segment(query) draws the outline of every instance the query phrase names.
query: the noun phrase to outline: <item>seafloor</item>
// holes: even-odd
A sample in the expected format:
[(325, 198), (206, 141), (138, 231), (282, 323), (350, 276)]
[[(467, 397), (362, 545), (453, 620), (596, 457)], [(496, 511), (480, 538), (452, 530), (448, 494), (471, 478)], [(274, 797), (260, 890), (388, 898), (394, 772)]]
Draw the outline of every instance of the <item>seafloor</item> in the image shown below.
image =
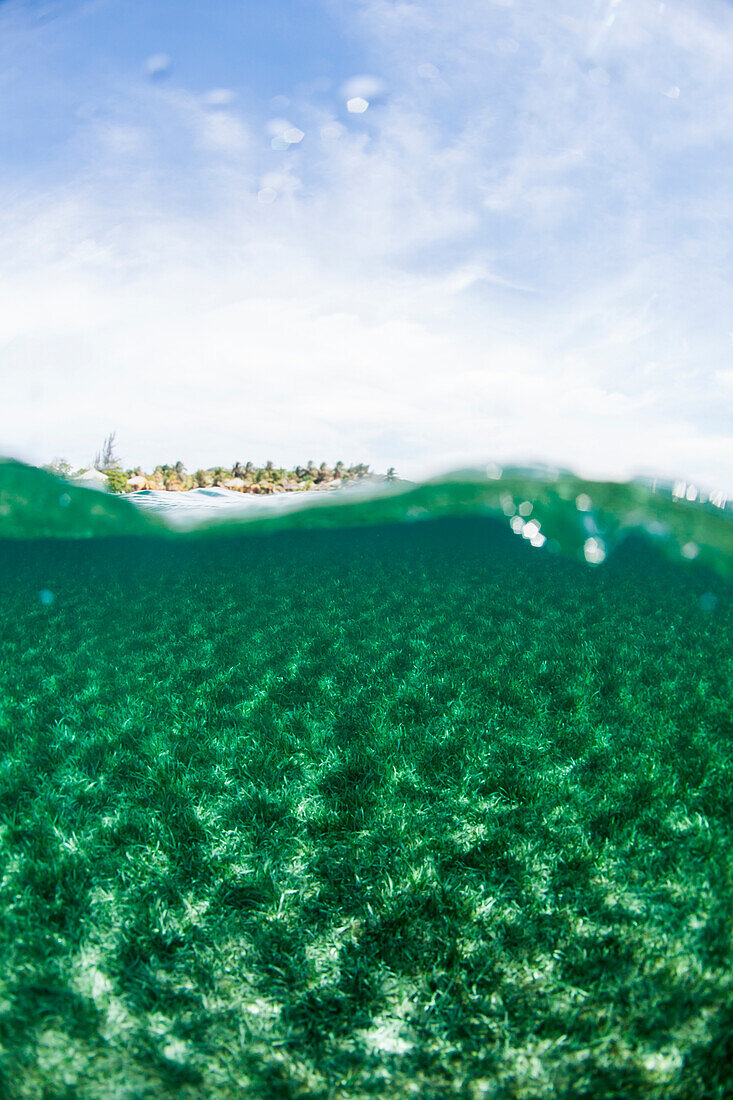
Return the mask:
[(733, 1096), (733, 777), (731, 583), (698, 564), (666, 562), (651, 545), (630, 538), (600, 569), (534, 550), (487, 518), (405, 525), (201, 539), (18, 540), (0, 543), (0, 906), (0, 1096), (5, 1100), (214, 1100), (292, 1098), (594, 1097), (721, 1098)]

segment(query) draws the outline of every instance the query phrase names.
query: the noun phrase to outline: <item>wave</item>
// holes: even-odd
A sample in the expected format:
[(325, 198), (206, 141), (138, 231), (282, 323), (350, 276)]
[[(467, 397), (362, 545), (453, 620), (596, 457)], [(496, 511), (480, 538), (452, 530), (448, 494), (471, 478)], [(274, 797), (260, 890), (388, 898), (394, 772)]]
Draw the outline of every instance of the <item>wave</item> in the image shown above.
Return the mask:
[(286, 492), (265, 496), (242, 494), (221, 488), (199, 489), (186, 492), (143, 491), (124, 497), (71, 485), (45, 471), (11, 460), (0, 461), (0, 538), (25, 539), (121, 537), (196, 538), (240, 534), (268, 534), (283, 530), (329, 528), (423, 522), (449, 517), (488, 517), (511, 528), (535, 553), (559, 552), (594, 566), (601, 565), (624, 539), (635, 533), (655, 542), (666, 555), (678, 561), (703, 563), (727, 578), (733, 577), (733, 509), (723, 494), (708, 494), (683, 481), (632, 480), (627, 482), (591, 481), (567, 471), (534, 466), (465, 470), (421, 483), (381, 483), (326, 491)]

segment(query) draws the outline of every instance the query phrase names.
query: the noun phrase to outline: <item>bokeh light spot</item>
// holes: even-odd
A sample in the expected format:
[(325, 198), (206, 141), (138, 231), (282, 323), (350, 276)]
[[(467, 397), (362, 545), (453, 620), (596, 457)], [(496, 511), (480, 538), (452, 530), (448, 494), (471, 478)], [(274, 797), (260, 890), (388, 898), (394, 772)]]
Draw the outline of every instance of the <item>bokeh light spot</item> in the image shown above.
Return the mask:
[(172, 62), (171, 58), (167, 53), (160, 52), (152, 55), (147, 58), (145, 64), (145, 70), (150, 77), (155, 79), (164, 76), (170, 71)]
[(606, 559), (606, 549), (602, 540), (595, 537), (589, 537), (584, 544), (584, 555), (587, 562), (591, 564), (600, 564)]

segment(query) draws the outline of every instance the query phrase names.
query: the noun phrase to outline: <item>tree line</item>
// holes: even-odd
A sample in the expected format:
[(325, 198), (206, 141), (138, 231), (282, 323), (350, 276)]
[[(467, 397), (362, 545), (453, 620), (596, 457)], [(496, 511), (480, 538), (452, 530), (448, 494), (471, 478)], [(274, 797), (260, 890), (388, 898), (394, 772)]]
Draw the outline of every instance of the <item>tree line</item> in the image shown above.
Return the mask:
[[(145, 472), (140, 466), (124, 468), (119, 459), (116, 447), (116, 433), (112, 432), (105, 440), (101, 448), (95, 455), (91, 467), (107, 476), (109, 490), (118, 493), (134, 492), (144, 489), (179, 491), (210, 487), (225, 487), (236, 491), (262, 494), (332, 487), (349, 482), (376, 478), (376, 474), (364, 463), (348, 466), (341, 460), (331, 466), (325, 461), (317, 466), (311, 459), (305, 464), (289, 469), (267, 461), (264, 466), (257, 466), (251, 461), (238, 461), (231, 466), (216, 466), (189, 472), (181, 460), (168, 464), (159, 464), (150, 472)], [(58, 459), (44, 468), (65, 479), (72, 479), (84, 471), (75, 469), (65, 459)], [(384, 476), (387, 481), (396, 480), (395, 468), (390, 468)]]

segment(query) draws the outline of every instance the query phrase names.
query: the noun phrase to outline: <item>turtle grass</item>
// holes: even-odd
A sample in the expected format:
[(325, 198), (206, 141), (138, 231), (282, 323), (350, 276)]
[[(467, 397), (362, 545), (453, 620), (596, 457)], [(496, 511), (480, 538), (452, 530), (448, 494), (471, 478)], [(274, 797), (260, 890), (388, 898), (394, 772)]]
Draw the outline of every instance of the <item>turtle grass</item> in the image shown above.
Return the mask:
[(534, 550), (488, 519), (445, 520), (419, 524), (231, 538), (6, 542), (0, 545), (0, 1095), (11, 1100), (362, 1098), (726, 1097), (732, 1094), (733, 770), (730, 584), (699, 566), (675, 566), (632, 538), (599, 570)]

